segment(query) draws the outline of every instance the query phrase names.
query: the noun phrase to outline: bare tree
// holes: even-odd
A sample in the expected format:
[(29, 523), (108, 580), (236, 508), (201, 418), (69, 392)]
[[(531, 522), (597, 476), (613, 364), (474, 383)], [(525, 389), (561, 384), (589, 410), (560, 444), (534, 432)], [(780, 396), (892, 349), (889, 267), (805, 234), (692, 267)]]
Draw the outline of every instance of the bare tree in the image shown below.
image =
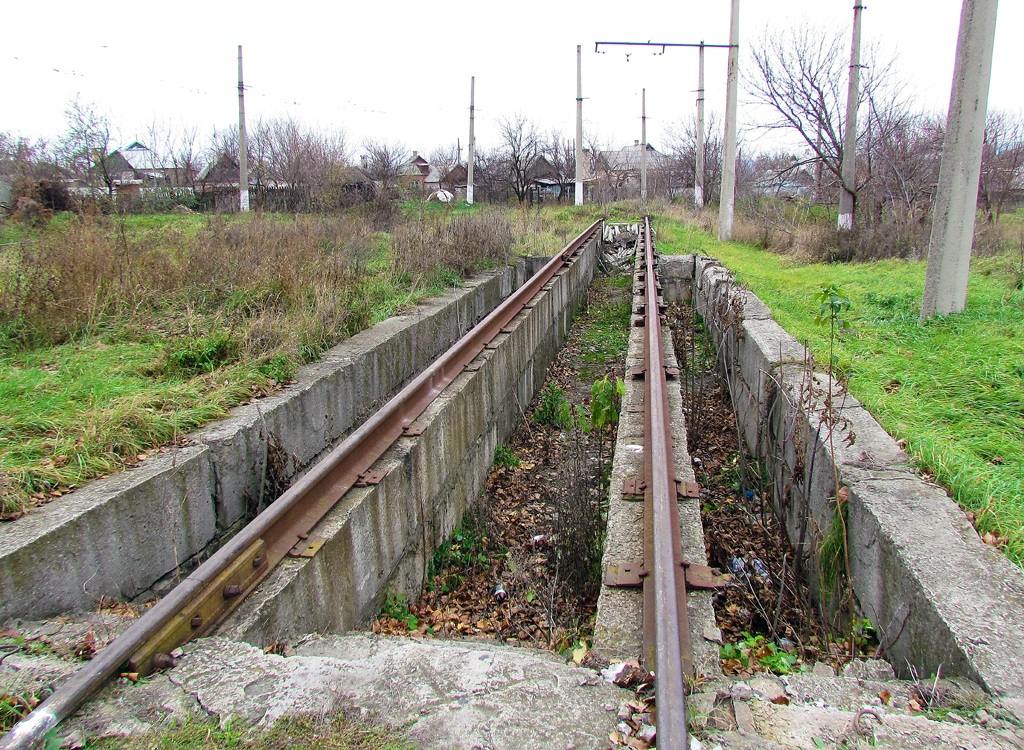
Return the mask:
[[(748, 96), (773, 114), (759, 126), (769, 130), (789, 130), (799, 135), (836, 188), (842, 184), (841, 168), (843, 155), (848, 44), (843, 31), (830, 32), (804, 25), (766, 36), (754, 45), (752, 73), (747, 80)], [(859, 105), (870, 100), (876, 112), (881, 113), (900, 108), (901, 92), (892, 76), (893, 62), (879, 62), (877, 51), (870, 48), (864, 57), (870, 61), (863, 74)], [(860, 175), (854, 185), (847, 186), (855, 199), (866, 178)], [(858, 138), (858, 150), (871, 129), (862, 128)], [(876, 123), (892, 119), (875, 117)]]
[(898, 223), (908, 221), (919, 223), (926, 219), (935, 193), (943, 139), (943, 124), (941, 118), (917, 114), (908, 114), (891, 120), (887, 126), (882, 125), (873, 109), (869, 123), (873, 133), (867, 154), (872, 180), (862, 194), (871, 209), (867, 212), (869, 219), (880, 219), (887, 215)]
[(456, 166), (460, 164), (460, 148), (455, 144), (450, 144), (446, 146), (438, 146), (431, 151), (429, 158), (429, 163), (437, 169), (442, 179)]
[(524, 116), (518, 114), (511, 118), (502, 118), (499, 124), (499, 131), (507, 169), (507, 183), (519, 202), (525, 202), (532, 182), (530, 171), (540, 153), (541, 143), (535, 124), (526, 120)]
[(477, 199), (484, 195), (488, 202), (507, 201), (507, 182), (508, 168), (506, 156), (502, 150), (497, 148), (483, 149), (478, 148), (475, 152), (475, 172), (474, 179)]
[(550, 167), (550, 172), (558, 182), (558, 200), (562, 201), (567, 195), (569, 186), (574, 184), (575, 179), (576, 161), (575, 143), (557, 130), (553, 130), (546, 141), (542, 144), (541, 152)]
[(402, 143), (389, 143), (379, 140), (371, 139), (364, 142), (363, 149), (366, 156), (366, 164), (365, 168), (370, 177), (379, 184), (381, 196), (386, 197), (391, 195), (397, 190), (400, 178), (410, 161), (411, 153)]
[[(670, 183), (672, 189), (692, 189), (695, 182), (697, 131), (696, 115), (681, 122), (669, 125), (666, 132), (666, 149), (674, 164), (673, 172)], [(722, 162), (722, 135), (723, 130), (715, 113), (709, 113), (705, 123), (704, 206), (719, 200)]]
[(998, 111), (990, 111), (987, 116), (982, 157), (981, 179), (979, 189), (979, 202), (989, 223), (996, 222), (1008, 198), (1024, 186), (1024, 120), (1021, 115)]
[(108, 191), (108, 197), (113, 198), (114, 190), (114, 177), (110, 149), (112, 139), (111, 124), (107, 116), (99, 111), (95, 103), (84, 101), (77, 95), (68, 105), (65, 111), (67, 130), (59, 141), (58, 154), (67, 168), (84, 177), (91, 184), (100, 184)]

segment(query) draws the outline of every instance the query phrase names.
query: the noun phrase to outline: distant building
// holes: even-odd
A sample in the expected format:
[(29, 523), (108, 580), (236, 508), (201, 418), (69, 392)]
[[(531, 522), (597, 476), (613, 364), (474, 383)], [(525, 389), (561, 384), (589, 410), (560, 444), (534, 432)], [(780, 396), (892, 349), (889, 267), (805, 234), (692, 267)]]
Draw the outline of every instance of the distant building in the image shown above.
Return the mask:
[[(592, 194), (600, 201), (639, 197), (642, 160), (644, 148), (637, 139), (633, 145), (616, 150), (584, 151), (585, 161), (585, 179)], [(675, 163), (671, 157), (658, 151), (648, 143), (646, 147), (647, 157), (646, 161), (648, 194), (653, 196), (668, 192)]]
[(177, 188), (189, 185), (194, 175), (187, 174), (185, 170), (166, 165), (155, 152), (139, 142), (135, 141), (128, 146), (110, 153), (104, 160), (104, 166), (92, 169), (103, 169), (112, 182), (114, 193), (119, 198), (131, 198), (140, 196), (146, 188)]

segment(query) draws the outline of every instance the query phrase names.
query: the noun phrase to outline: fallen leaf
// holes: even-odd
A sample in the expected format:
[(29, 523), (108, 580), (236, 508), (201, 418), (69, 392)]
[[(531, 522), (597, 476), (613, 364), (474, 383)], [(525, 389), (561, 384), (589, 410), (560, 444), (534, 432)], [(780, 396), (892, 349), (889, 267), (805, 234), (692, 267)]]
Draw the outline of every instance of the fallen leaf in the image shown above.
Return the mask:
[(886, 690), (883, 690), (878, 693), (879, 697), (885, 705), (889, 705), (892, 696), (890, 692)]
[(76, 646), (75, 655), (82, 660), (91, 660), (96, 653), (96, 638), (94, 632), (88, 631), (85, 635), (80, 643)]
[(572, 651), (572, 657), (575, 664), (579, 666), (589, 651), (588, 645), (584, 642)]

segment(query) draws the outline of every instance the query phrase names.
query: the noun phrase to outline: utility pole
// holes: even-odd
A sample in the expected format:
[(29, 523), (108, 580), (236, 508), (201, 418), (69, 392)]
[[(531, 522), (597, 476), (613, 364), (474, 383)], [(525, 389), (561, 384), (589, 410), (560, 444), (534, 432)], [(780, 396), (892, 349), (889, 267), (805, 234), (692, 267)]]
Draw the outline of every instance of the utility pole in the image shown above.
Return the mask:
[(471, 76), (470, 122), (469, 127), (468, 155), (467, 172), (467, 185), (466, 202), (470, 205), (474, 203), (474, 171), (475, 149), (474, 124), (475, 106), (475, 76)]
[(584, 201), (583, 154), (583, 125), (582, 102), (581, 45), (577, 45), (577, 87), (576, 110), (575, 177), (575, 183), (574, 202), (576, 206), (582, 206)]
[(719, 220), (719, 241), (732, 241), (735, 197), (735, 178), (737, 139), (738, 60), (739, 28), (739, 0), (732, 0), (730, 23), (730, 38), (728, 66), (727, 93), (722, 161), (722, 175)]
[(837, 228), (841, 231), (853, 230), (855, 207), (856, 169), (857, 116), (859, 101), (860, 58), (861, 21), (863, 6), (859, 0), (855, 0), (852, 44), (851, 49), (843, 154), (841, 169), (842, 186), (841, 187)]
[(244, 90), (243, 77), (242, 46), (238, 45), (238, 81), (239, 115), (239, 205), (240, 212), (248, 212), (250, 208), (248, 181), (248, 163), (246, 129), (244, 106)]
[(954, 75), (941, 160), (920, 319), (963, 311), (965, 307), (977, 200), (992, 62), (998, 0), (963, 0), (955, 62)]
[(647, 150), (646, 127), (646, 91), (644, 87), (642, 90), (642, 122), (641, 145), (640, 170), (640, 198), (642, 207), (646, 208), (647, 194)]
[(704, 75), (705, 46), (702, 40), (699, 46), (698, 62), (697, 117), (697, 125), (695, 159), (694, 188), (694, 207), (701, 208), (704, 204), (705, 146), (704, 119), (705, 114)]
[(663, 55), (666, 49), (670, 47), (695, 48), (699, 50), (697, 115), (698, 119), (698, 154), (695, 165), (695, 177), (694, 194), (695, 204), (699, 206), (703, 205), (704, 183), (704, 130), (703, 126), (704, 116), (704, 50), (708, 48), (716, 48), (729, 49), (731, 45), (720, 44), (690, 43), (634, 42), (614, 42), (600, 41), (595, 43), (595, 52), (601, 52), (600, 46), (661, 47), (661, 52), (657, 55)]

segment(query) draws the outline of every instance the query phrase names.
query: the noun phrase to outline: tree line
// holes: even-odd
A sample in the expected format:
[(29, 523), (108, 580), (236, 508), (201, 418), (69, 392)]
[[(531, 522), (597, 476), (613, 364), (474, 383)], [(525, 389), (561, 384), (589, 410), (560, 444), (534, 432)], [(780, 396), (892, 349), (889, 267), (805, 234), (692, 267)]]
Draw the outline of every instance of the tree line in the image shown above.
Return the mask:
[[(826, 206), (836, 205), (841, 187), (848, 45), (843, 34), (799, 25), (754, 41), (744, 64), (747, 119), (755, 119), (751, 134), (780, 134), (787, 147), (760, 148), (742, 142), (737, 165), (737, 195), (739, 206), (767, 223), (774, 221), (766, 195)], [(944, 116), (918, 110), (893, 61), (868, 48), (862, 78), (854, 192), (856, 221), (861, 227), (888, 227), (898, 242), (915, 242), (930, 217), (943, 141)], [(414, 191), (423, 184), (405, 180), (414, 154), (405, 144), (372, 139), (352, 143), (343, 130), (319, 132), (292, 118), (257, 120), (247, 134), (251, 190), (257, 201), (275, 199), (274, 208), (291, 211), (327, 211), (360, 200), (376, 200)], [(75, 98), (66, 109), (66, 132), (53, 144), (0, 134), (0, 174), (15, 177), (10, 204), (20, 195), (34, 197), (57, 211), (72, 199), (60, 186), (82, 183), (114, 200), (117, 180), (112, 122), (95, 105)], [(494, 202), (568, 199), (573, 188), (576, 168), (575, 142), (558, 131), (547, 131), (523, 114), (500, 118), (496, 144), (475, 150), (475, 195)], [(202, 143), (197, 129), (153, 124), (143, 136), (155, 166), (165, 168), (164, 193), (171, 201), (195, 206), (214, 188), (209, 165), (238, 158), (238, 127), (216, 131)], [(988, 114), (978, 204), (990, 224), (1024, 192), (1024, 117), (1019, 113), (993, 111)], [(691, 200), (696, 163), (697, 123), (693, 117), (669, 126), (657, 151), (648, 146), (648, 195)], [(591, 134), (584, 146), (588, 199), (602, 201), (637, 197), (642, 146), (610, 147)], [(721, 124), (712, 113), (706, 126), (705, 203), (717, 202), (721, 171)], [(448, 190), (465, 181), (464, 150), (452, 144), (436, 148), (425, 157)]]

